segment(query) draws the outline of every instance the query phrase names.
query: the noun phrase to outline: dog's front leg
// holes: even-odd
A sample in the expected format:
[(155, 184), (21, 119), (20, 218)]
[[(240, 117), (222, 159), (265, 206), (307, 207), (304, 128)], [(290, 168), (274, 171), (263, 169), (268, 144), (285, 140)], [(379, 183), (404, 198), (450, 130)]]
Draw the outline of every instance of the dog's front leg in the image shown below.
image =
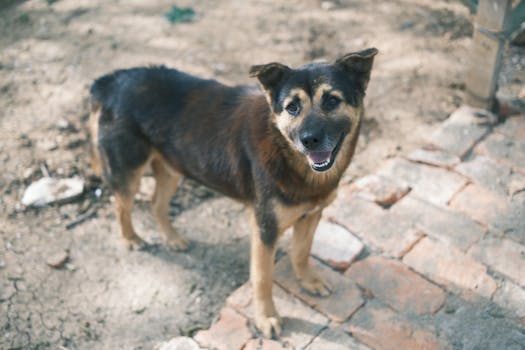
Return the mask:
[(292, 264), (295, 274), (303, 288), (308, 292), (315, 295), (328, 296), (331, 292), (331, 288), (314, 270), (309, 263), (309, 258), (314, 235), (322, 214), (322, 210), (318, 210), (303, 217), (296, 221), (294, 225), (291, 254), (291, 258)]
[(252, 285), (255, 311), (254, 320), (256, 325), (266, 338), (271, 338), (273, 331), (277, 336), (281, 331), (281, 319), (276, 310), (272, 296), (273, 274), (276, 242), (279, 235), (278, 230), (273, 213), (267, 212), (263, 213), (254, 211), (251, 216), (251, 246), (250, 277)]

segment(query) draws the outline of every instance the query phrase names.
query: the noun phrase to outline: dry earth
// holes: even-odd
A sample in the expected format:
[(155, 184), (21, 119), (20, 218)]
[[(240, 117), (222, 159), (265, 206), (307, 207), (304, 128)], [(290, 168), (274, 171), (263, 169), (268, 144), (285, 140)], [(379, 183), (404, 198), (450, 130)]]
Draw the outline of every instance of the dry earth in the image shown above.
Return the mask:
[[(356, 158), (344, 182), (374, 169), (382, 160), (418, 146), (436, 123), (444, 119), (461, 103), (467, 50), (472, 29), (468, 10), (456, 1), (410, 0), (378, 1), (355, 0), (309, 1), (177, 1), (178, 6), (192, 6), (198, 14), (192, 23), (171, 25), (163, 16), (174, 3), (166, 0), (103, 1), (99, 0), (19, 1), (1, 0), (0, 5), (0, 281), (0, 349), (150, 349), (159, 342), (209, 325), (229, 293), (248, 278), (248, 230), (242, 206), (187, 181), (173, 200), (173, 222), (194, 244), (189, 253), (175, 253), (159, 245), (150, 252), (127, 252), (120, 243), (109, 192), (90, 174), (86, 130), (86, 91), (94, 78), (113, 69), (150, 64), (163, 64), (229, 83), (255, 84), (247, 76), (249, 65), (279, 60), (293, 66), (313, 60), (331, 60), (347, 52), (374, 45), (380, 50), (369, 89), (366, 119)], [(46, 173), (58, 177), (83, 176), (89, 185), (85, 194), (76, 202), (37, 210), (22, 208), (19, 201), (26, 187)], [(503, 94), (515, 95), (525, 79), (523, 50), (509, 48), (501, 80)], [(140, 202), (135, 209), (135, 225), (150, 242), (161, 242), (146, 202)], [(50, 257), (67, 250), (69, 259), (62, 269), (54, 269), (45, 264)], [(95, 196), (97, 188), (102, 188), (102, 197)]]

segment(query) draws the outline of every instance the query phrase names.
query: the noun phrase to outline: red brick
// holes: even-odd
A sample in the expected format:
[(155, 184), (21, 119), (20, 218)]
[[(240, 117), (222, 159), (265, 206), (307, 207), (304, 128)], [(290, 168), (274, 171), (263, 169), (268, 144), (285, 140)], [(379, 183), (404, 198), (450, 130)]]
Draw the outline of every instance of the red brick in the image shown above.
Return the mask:
[(512, 311), (517, 316), (521, 318), (525, 318), (525, 289), (509, 281), (503, 281), (502, 285), (498, 289), (495, 294), (493, 299), (495, 303), (499, 305)]
[(511, 195), (525, 187), (525, 175), (519, 173), (515, 171), (508, 165), (499, 163), (487, 157), (480, 155), (475, 155), (474, 157), (458, 165), (455, 169), (456, 171), (469, 178), (474, 182), (482, 186), (503, 196)]
[(219, 349), (222, 350), (242, 349), (243, 346), (252, 336), (247, 324), (247, 319), (229, 307), (226, 307), (221, 310), (221, 315), (219, 321), (213, 325), (207, 330), (199, 331), (194, 338), (201, 346)]
[(317, 336), (314, 340), (305, 350), (370, 350), (370, 348), (363, 344), (359, 343), (345, 332), (342, 327), (338, 326), (330, 326)]
[(419, 314), (433, 314), (442, 306), (445, 300), (445, 293), (437, 286), (427, 281), (417, 274), (408, 269), (407, 266), (399, 262), (378, 256), (372, 256), (366, 259), (356, 262), (352, 266), (345, 274), (360, 285), (373, 293), (373, 295), (384, 302), (397, 311)]
[(510, 209), (510, 203), (507, 202), (506, 198), (493, 192), (488, 190), (481, 186), (476, 184), (470, 184), (455, 196), (451, 202), (450, 207), (464, 213), (476, 221), (486, 225), (491, 223), (500, 217), (506, 215)]
[(414, 151), (409, 154), (407, 158), (411, 161), (445, 168), (451, 168), (460, 163), (461, 159), (457, 156), (442, 150), (436, 149), (425, 149), (421, 148)]
[(467, 181), (463, 176), (445, 169), (425, 165), (408, 161), (403, 159), (398, 158), (389, 160), (382, 166), (378, 172), (381, 175), (388, 177), (402, 180), (408, 184), (412, 189), (410, 193), (436, 205), (445, 206), (456, 192), (466, 185)]
[(378, 205), (372, 202), (366, 200), (356, 195), (350, 186), (343, 186), (338, 190), (338, 195), (334, 202), (324, 210), (324, 216), (344, 226), (354, 233), (360, 233), (370, 227), (370, 221), (376, 220), (384, 216), (386, 211)]
[(353, 316), (349, 323), (348, 328), (352, 335), (360, 341), (374, 349), (389, 350), (412, 349), (438, 350), (449, 349), (446, 345), (441, 343), (433, 333), (415, 324), (411, 323), (398, 314), (377, 302), (378, 301), (371, 300)]
[(418, 229), (424, 233), (449, 244), (457, 247), (462, 250), (467, 250), (472, 244), (480, 239), (484, 235), (485, 231), (483, 227), (464, 215), (449, 209), (438, 207), (409, 194), (390, 209), (392, 217), (398, 222), (410, 222)]
[(393, 217), (388, 211), (383, 209), (379, 206), (355, 195), (349, 195), (343, 191), (334, 204), (325, 210), (325, 216), (342, 225), (360, 237), (366, 244), (383, 251), (390, 256), (399, 257), (415, 243), (420, 239), (420, 234), (416, 231), (412, 230), (413, 225), (412, 218)]
[(441, 123), (436, 131), (430, 136), (429, 140), (432, 144), (461, 158), (484, 136), (490, 131), (490, 126), (479, 124), (479, 118), (476, 117), (475, 110), (469, 107), (463, 106), (456, 110), (445, 122)]
[(425, 236), (403, 259), (402, 261), (421, 274), (438, 283), (450, 287), (457, 287), (474, 291), (483, 296), (489, 298), (493, 295), (497, 287), (496, 283), (487, 273), (487, 268), (464, 253), (453, 247), (431, 239)]
[(362, 251), (364, 247), (363, 243), (349, 231), (343, 227), (322, 219), (316, 231), (312, 248), (312, 254), (337, 269), (342, 270), (346, 270)]
[[(283, 329), (279, 340), (295, 348), (303, 348), (312, 341), (316, 334), (320, 333), (322, 329), (326, 327), (329, 322), (327, 318), (288, 293), (276, 284), (273, 285), (273, 296), (276, 308), (283, 320)], [(228, 297), (226, 304), (235, 309), (253, 321), (253, 316), (252, 293), (250, 284), (247, 282)]]
[(469, 254), (478, 260), (488, 265), (495, 270), (509, 277), (522, 286), (525, 286), (525, 246), (508, 239), (494, 238), (488, 238), (477, 243), (470, 249)]
[(525, 173), (525, 140), (512, 139), (502, 134), (496, 133), (492, 133), (475, 148), (476, 153), (485, 155), (491, 158), (497, 162), (502, 162), (519, 169), (523, 173)]
[(376, 174), (372, 174), (361, 178), (356, 181), (351, 185), (352, 189), (358, 192), (361, 197), (374, 202), (382, 206), (390, 206), (396, 202), (410, 191), (410, 187), (406, 183), (390, 178), (384, 177)]
[(265, 339), (251, 339), (245, 346), (242, 350), (285, 350), (286, 348), (278, 342), (273, 340)]
[(325, 280), (332, 288), (332, 294), (327, 297), (319, 297), (313, 296), (302, 289), (298, 281), (293, 272), (289, 258), (285, 257), (280, 260), (275, 268), (274, 277), (275, 281), (285, 289), (306, 303), (329, 317), (336, 322), (343, 322), (358, 308), (365, 302), (358, 288), (351, 280), (312, 259), (310, 261), (313, 267)]

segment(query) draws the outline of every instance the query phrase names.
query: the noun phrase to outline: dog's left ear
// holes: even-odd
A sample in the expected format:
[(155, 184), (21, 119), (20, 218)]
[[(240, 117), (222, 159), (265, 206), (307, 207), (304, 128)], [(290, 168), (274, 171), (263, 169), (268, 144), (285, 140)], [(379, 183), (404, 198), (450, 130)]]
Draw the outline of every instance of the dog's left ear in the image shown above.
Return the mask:
[(265, 90), (270, 91), (274, 89), (278, 84), (284, 80), (291, 70), (288, 66), (278, 63), (272, 63), (261, 65), (256, 65), (251, 67), (249, 73), (249, 77), (256, 77), (259, 81)]
[(348, 73), (350, 78), (360, 87), (363, 92), (365, 92), (370, 78), (370, 74), (373, 64), (374, 57), (379, 51), (375, 48), (369, 48), (361, 51), (349, 53), (336, 60), (335, 65), (341, 68)]

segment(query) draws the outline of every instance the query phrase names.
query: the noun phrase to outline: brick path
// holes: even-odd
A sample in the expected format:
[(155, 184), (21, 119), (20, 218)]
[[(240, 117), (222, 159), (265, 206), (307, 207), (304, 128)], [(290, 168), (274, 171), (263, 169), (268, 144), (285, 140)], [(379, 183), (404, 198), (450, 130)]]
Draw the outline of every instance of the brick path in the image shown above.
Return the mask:
[(397, 349), (525, 349), (525, 115), (511, 116), (502, 124), (494, 125), (489, 117), (482, 117), (464, 106), (455, 112), (429, 137), (428, 147), (414, 151), (405, 158), (388, 159), (376, 172), (342, 187), (335, 203), (326, 210), (314, 243), (312, 262), (335, 289), (329, 298), (312, 297), (302, 291), (293, 276), (288, 257), (284, 255), (276, 264), (274, 294), (277, 306), (284, 320), (284, 333), (276, 340), (261, 340), (251, 321), (252, 313), (250, 287), (248, 282), (230, 295), (217, 322), (208, 330), (198, 332), (194, 338), (201, 347), (223, 349)]

